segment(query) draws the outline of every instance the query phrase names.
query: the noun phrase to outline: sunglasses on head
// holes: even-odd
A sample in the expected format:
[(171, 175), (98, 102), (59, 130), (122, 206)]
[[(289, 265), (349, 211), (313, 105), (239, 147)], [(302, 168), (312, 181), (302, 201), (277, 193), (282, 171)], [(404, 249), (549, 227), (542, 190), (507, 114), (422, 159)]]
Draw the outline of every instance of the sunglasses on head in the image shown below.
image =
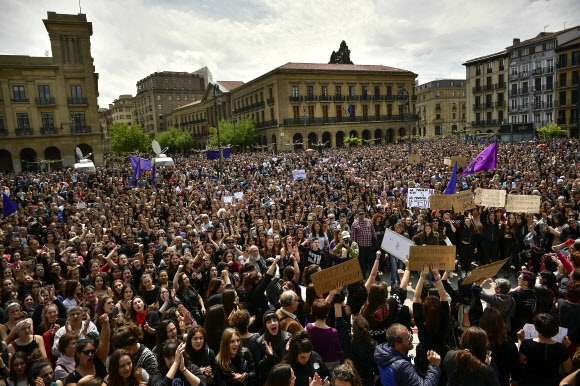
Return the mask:
[(87, 356), (90, 354), (94, 354), (93, 355), (97, 352), (97, 349), (92, 349), (90, 350), (83, 350), (82, 353)]
[(348, 378), (350, 374), (350, 372), (346, 370), (336, 370), (336, 369), (332, 371), (333, 376), (336, 377), (344, 378)]

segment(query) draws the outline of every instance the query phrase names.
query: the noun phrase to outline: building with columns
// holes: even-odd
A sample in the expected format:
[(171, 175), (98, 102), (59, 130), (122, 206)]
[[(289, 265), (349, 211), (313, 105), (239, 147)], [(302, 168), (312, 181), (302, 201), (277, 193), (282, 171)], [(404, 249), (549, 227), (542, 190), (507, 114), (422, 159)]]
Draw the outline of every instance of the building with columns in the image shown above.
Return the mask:
[(52, 54), (45, 57), (37, 57), (10, 55), (0, 55), (0, 171), (22, 171), (71, 166), (76, 162), (75, 147), (79, 147), (84, 154), (92, 153), (91, 159), (98, 165), (103, 163), (102, 133), (100, 129), (97, 100), (98, 94), (98, 75), (95, 71), (91, 50), (92, 23), (88, 22), (84, 14), (70, 15), (48, 12), (44, 24), (49, 36)]
[[(217, 119), (242, 120), (248, 118), (253, 119), (260, 133), (260, 145), (266, 145), (273, 149), (288, 150), (315, 146), (318, 142), (327, 143), (329, 147), (343, 146), (345, 137), (356, 136), (368, 144), (393, 142), (406, 139), (409, 131), (414, 136), (419, 135), (415, 110), (415, 80), (417, 75), (410, 71), (386, 66), (373, 65), (322, 64), (312, 63), (287, 63), (246, 83), (218, 81), (221, 103), (218, 107)], [(211, 83), (202, 99), (173, 110), (165, 118), (168, 126), (181, 127), (191, 132), (197, 139), (197, 146), (202, 150), (209, 142), (207, 127), (217, 124)], [(397, 100), (398, 88), (404, 88), (408, 94), (408, 104), (398, 105)]]

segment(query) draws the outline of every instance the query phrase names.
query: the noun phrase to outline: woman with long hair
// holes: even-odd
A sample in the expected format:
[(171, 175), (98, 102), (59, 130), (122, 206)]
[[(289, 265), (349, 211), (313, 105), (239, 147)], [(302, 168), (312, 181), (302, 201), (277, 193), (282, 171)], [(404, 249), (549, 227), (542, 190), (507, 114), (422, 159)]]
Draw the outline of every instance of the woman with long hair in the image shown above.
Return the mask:
[(335, 323), (344, 357), (349, 358), (352, 362), (352, 368), (357, 370), (361, 380), (362, 386), (373, 386), (375, 382), (374, 377), (379, 375), (376, 362), (374, 360), (374, 354), (376, 346), (376, 342), (371, 337), (368, 323), (366, 319), (359, 315), (354, 316), (352, 320), (352, 329), (343, 316), (342, 308), (340, 303), (334, 303), (334, 311), (336, 316)]
[(151, 350), (153, 350), (155, 346), (156, 340), (155, 338), (156, 330), (159, 326), (160, 321), (159, 314), (155, 311), (148, 310), (144, 300), (141, 296), (135, 296), (132, 301), (131, 308), (128, 313), (128, 320), (136, 324), (142, 328), (144, 336), (143, 335), (142, 343)]
[(76, 305), (80, 305), (81, 301), (82, 294), (83, 288), (81, 284), (76, 280), (68, 280), (65, 287), (64, 298), (63, 304), (67, 309), (71, 306)]
[(28, 355), (23, 352), (16, 352), (12, 357), (10, 361), (9, 368), (9, 375), (7, 381), (8, 386), (28, 386), (28, 364), (27, 366)]
[(159, 290), (159, 286), (155, 285), (154, 281), (152, 276), (148, 274), (143, 274), (141, 277), (140, 293), (148, 307), (154, 304), (158, 297)]
[(469, 383), (471, 385), (495, 385), (500, 386), (493, 368), (490, 365), (491, 361), (491, 357), (486, 355), (489, 345), (486, 333), (482, 328), (473, 326), (469, 328), (462, 334), (459, 345), (459, 349), (449, 351), (443, 361), (442, 365), (447, 375), (447, 385), (460, 385)]
[(520, 368), (518, 351), (515, 343), (507, 334), (504, 321), (501, 314), (496, 308), (488, 306), (483, 312), (479, 320), (479, 326), (486, 332), (490, 347), (491, 355), (491, 361), (490, 365), (496, 370), (496, 375), (501, 386), (510, 386), (510, 380), (519, 382), (520, 374)]
[(186, 339), (185, 353), (189, 356), (190, 360), (199, 367), (206, 378), (208, 384), (214, 384), (214, 375), (217, 369), (217, 365), (214, 351), (209, 348), (206, 342), (206, 338), (207, 334), (205, 329), (202, 326), (196, 325), (188, 332)]
[(224, 308), (225, 316), (229, 317), (232, 312), (240, 310), (243, 308), (239, 302), (239, 298), (235, 289), (225, 289), (222, 294), (222, 304)]
[[(414, 295), (413, 302), (413, 312), (415, 321), (418, 331), (419, 343), (416, 348), (415, 366), (418, 372), (423, 376), (426, 374), (429, 363), (427, 359), (427, 351), (431, 350), (436, 351), (443, 359), (449, 349), (446, 344), (450, 315), (446, 292), (443, 286), (439, 272), (438, 264), (432, 264), (431, 266), (425, 265), (422, 270)], [(421, 292), (426, 278), (431, 271), (439, 296), (428, 296), (421, 302)]]
[(471, 217), (460, 216), (460, 222), (458, 231), (456, 231), (459, 260), (461, 271), (461, 278), (465, 278), (471, 270), (471, 265), (474, 258), (474, 254), (477, 253), (477, 231)]
[(76, 368), (66, 378), (64, 382), (65, 386), (69, 385), (76, 386), (82, 378), (88, 375), (94, 375), (101, 378), (105, 378), (107, 371), (105, 364), (109, 351), (110, 345), (109, 346), (110, 332), (108, 320), (108, 315), (102, 315), (100, 319), (103, 327), (100, 337), (100, 342), (97, 349), (95, 342), (91, 339), (82, 339), (77, 342), (74, 359), (75, 357)]
[(330, 372), (324, 362), (314, 350), (312, 344), (306, 331), (302, 331), (293, 336), (289, 343), (289, 349), (282, 362), (290, 364), (296, 377), (295, 386), (305, 386), (309, 385), (309, 379), (313, 379), (316, 373), (321, 379), (325, 379), (330, 376)]
[(183, 265), (180, 265), (174, 278), (173, 283), (173, 288), (176, 289), (176, 297), (182, 302), (185, 307), (200, 324), (204, 319), (206, 313), (206, 309), (204, 304), (203, 299), (190, 283), (190, 280), (186, 274), (182, 272)]
[(290, 364), (276, 364), (267, 375), (267, 379), (264, 386), (294, 386), (296, 378), (293, 370)]
[(111, 290), (113, 299), (114, 299), (115, 303), (117, 303), (122, 299), (121, 290), (122, 290), (124, 285), (122, 280), (118, 279), (114, 280), (111, 286)]
[(130, 284), (124, 284), (120, 292), (120, 299), (116, 305), (119, 309), (119, 313), (125, 317), (131, 309), (131, 303), (133, 299), (137, 294), (135, 288)]
[(219, 353), (216, 355), (217, 369), (215, 376), (215, 383), (220, 386), (244, 384), (245, 385), (253, 385), (257, 378), (254, 361), (249, 351), (242, 347), (240, 335), (234, 328), (228, 328), (224, 330), (220, 346)]
[(223, 331), (227, 328), (227, 316), (224, 310), (224, 305), (218, 304), (211, 307), (207, 313), (204, 327), (207, 332), (207, 343), (210, 349), (211, 349), (215, 352), (219, 351), (220, 341), (222, 338)]
[(273, 311), (267, 311), (264, 315), (263, 323), (265, 327), (264, 332), (257, 340), (257, 344), (260, 350), (257, 361), (258, 361), (257, 366), (260, 383), (264, 381), (271, 369), (281, 361), (287, 353), (286, 349), (287, 343), (291, 338), (291, 334), (281, 329), (278, 315)]
[(128, 351), (130, 356), (132, 356), (135, 360), (136, 366), (145, 370), (149, 374), (153, 374), (157, 369), (157, 361), (155, 356), (152, 351), (140, 343), (143, 338), (143, 332), (142, 328), (132, 323), (129, 323), (118, 328), (113, 334), (111, 340), (111, 344), (117, 349), (122, 349)]
[(275, 257), (275, 262), (271, 265), (263, 276), (260, 272), (252, 271), (245, 275), (243, 282), (243, 287), (246, 293), (247, 308), (251, 315), (256, 316), (256, 322), (249, 328), (253, 332), (257, 332), (262, 331), (263, 326), (262, 323), (264, 313), (269, 309), (268, 300), (265, 294), (266, 289), (270, 283), (276, 271), (277, 266), (280, 259), (279, 255)]
[(569, 373), (572, 369), (572, 362), (567, 348), (563, 342), (558, 342), (553, 339), (559, 332), (559, 326), (557, 321), (549, 314), (541, 313), (534, 316), (532, 322), (538, 334), (537, 338), (529, 339), (525, 339), (525, 334), (523, 330), (518, 331), (519, 359), (523, 367), (521, 375), (521, 383), (525, 385), (536, 385), (555, 386), (559, 384), (560, 380), (560, 369), (565, 373)]
[(127, 350), (119, 349), (114, 351), (109, 360), (109, 373), (105, 380), (108, 386), (139, 386), (143, 383), (148, 381), (144, 375), (141, 369), (136, 366), (130, 353)]
[(170, 339), (176, 339), (181, 341), (179, 333), (178, 326), (174, 320), (170, 319), (167, 319), (160, 322), (159, 326), (156, 330), (156, 343), (153, 352), (158, 359), (159, 364), (159, 359), (162, 355), (163, 343)]
[(420, 232), (413, 236), (412, 240), (415, 244), (420, 246), (423, 245), (439, 245), (439, 233), (434, 229), (432, 224), (428, 222), (424, 224), (424, 229)]
[(335, 368), (331, 373), (331, 378), (330, 385), (335, 386), (364, 386), (361, 378), (353, 363), (350, 359), (346, 359), (343, 364)]
[[(205, 377), (198, 366), (191, 363), (185, 351), (185, 343), (179, 341), (175, 339), (169, 339), (164, 342), (157, 360), (159, 364), (158, 370), (152, 375), (150, 381), (152, 385), (170, 386), (180, 384), (187, 386), (198, 386), (204, 380), (205, 382)], [(181, 383), (177, 382), (181, 379)]]
[(99, 272), (94, 276), (91, 279), (91, 284), (95, 289), (95, 293), (97, 297), (101, 298), (104, 296), (110, 296), (112, 295), (112, 291), (108, 286), (104, 274)]

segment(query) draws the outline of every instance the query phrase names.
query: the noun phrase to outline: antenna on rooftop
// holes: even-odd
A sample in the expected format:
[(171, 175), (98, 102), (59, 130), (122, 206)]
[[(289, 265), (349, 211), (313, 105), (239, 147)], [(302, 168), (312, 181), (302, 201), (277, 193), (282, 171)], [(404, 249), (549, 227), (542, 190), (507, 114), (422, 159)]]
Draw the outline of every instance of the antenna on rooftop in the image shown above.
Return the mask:
[(546, 28), (550, 25), (546, 25), (545, 27), (544, 25), (544, 33), (546, 30)]
[(81, 0), (79, 0), (79, 14), (82, 14)]

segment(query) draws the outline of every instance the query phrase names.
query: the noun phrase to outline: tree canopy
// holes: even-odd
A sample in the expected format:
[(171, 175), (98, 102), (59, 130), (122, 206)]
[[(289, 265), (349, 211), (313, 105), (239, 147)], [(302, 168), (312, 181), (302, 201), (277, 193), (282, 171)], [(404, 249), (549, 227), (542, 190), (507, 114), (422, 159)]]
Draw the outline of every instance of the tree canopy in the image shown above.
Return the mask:
[[(219, 122), (220, 138), (221, 146), (224, 147), (228, 145), (235, 146), (244, 147), (257, 144), (259, 139), (259, 133), (255, 126), (254, 122), (249, 118), (245, 119), (235, 123), (235, 124), (228, 120), (222, 120)], [(210, 146), (217, 146), (218, 143), (217, 138), (217, 131), (213, 126), (210, 130)]]
[(537, 128), (537, 135), (540, 137), (547, 137), (551, 138), (556, 137), (562, 137), (567, 136), (568, 133), (567, 130), (562, 129), (555, 123), (553, 122), (545, 126)]
[(180, 149), (182, 153), (186, 150), (191, 148), (195, 142), (194, 139), (189, 132), (184, 131), (174, 127), (158, 134), (155, 138), (159, 143), (161, 148)]
[(343, 40), (340, 45), (338, 52), (334, 51), (332, 53), (330, 59), (329, 64), (353, 64), (353, 63), (350, 58), (350, 51), (345, 41)]
[(138, 124), (132, 122), (130, 126), (126, 123), (116, 122), (109, 127), (110, 146), (113, 152), (122, 154), (136, 151), (145, 152), (149, 150), (151, 146), (151, 141), (148, 135), (142, 131)]

